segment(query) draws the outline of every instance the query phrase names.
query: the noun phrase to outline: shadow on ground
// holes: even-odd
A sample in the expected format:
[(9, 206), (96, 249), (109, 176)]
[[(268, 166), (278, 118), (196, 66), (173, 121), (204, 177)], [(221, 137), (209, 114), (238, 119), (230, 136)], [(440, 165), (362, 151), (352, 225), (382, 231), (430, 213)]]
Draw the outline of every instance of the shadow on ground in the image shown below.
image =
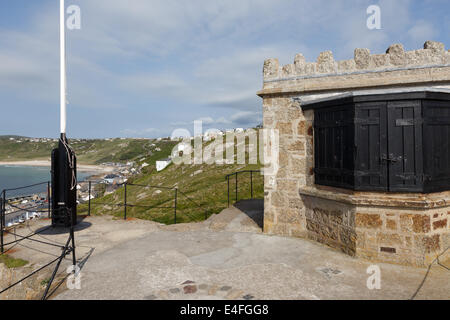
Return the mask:
[[(65, 227), (60, 227), (46, 226), (40, 228), (36, 230), (36, 233), (43, 235), (53, 235), (64, 234), (69, 233), (70, 229)], [(84, 230), (92, 226), (92, 223), (84, 221), (85, 217), (87, 216), (78, 216), (77, 221), (78, 222), (74, 228), (75, 232)]]
[(264, 205), (264, 200), (262, 199), (249, 199), (247, 200), (241, 200), (234, 204), (234, 208), (235, 207), (240, 210), (244, 213), (250, 218), (262, 229), (263, 227)]

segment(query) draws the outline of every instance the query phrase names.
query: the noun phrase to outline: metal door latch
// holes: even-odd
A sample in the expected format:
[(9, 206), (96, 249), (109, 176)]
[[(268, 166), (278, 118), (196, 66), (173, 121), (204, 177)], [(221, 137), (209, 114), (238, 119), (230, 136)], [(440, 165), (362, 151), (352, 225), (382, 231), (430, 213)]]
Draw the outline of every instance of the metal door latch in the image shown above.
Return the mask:
[(383, 154), (381, 156), (381, 160), (383, 161), (396, 162), (404, 160), (402, 156), (395, 157), (392, 153), (391, 155), (390, 153), (388, 158), (387, 155)]

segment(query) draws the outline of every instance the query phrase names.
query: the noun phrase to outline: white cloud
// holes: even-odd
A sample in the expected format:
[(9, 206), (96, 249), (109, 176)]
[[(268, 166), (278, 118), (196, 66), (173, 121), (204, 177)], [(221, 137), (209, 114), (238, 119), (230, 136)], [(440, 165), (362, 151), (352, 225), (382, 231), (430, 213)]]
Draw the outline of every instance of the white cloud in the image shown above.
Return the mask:
[[(172, 120), (171, 126), (191, 125), (193, 117), (203, 118), (206, 126), (243, 126), (257, 124), (261, 117), (261, 100), (255, 95), (262, 85), (262, 66), (264, 59), (271, 57), (279, 58), (281, 64), (292, 63), (296, 53), (302, 52), (309, 61), (314, 61), (320, 51), (333, 50), (336, 59), (351, 58), (355, 47), (368, 47), (373, 52), (383, 52), (391, 42), (404, 42), (406, 33), (409, 43), (433, 38), (436, 32), (431, 22), (415, 21), (411, 18), (411, 0), (380, 0), (382, 19), (382, 30), (367, 30), (366, 25), (366, 9), (369, 4), (365, 1), (351, 2), (347, 1), (219, 0), (215, 1), (147, 0), (76, 0), (82, 12), (82, 30), (68, 32), (68, 79), (70, 108), (94, 108), (125, 109), (110, 126), (117, 128), (122, 126), (122, 117), (129, 117), (126, 126), (134, 122), (147, 129), (126, 129), (129, 134), (150, 134), (152, 129), (166, 130), (168, 119)], [(29, 20), (29, 27), (20, 31), (0, 29), (0, 93), (11, 97), (57, 105), (59, 95), (58, 8), (53, 3), (35, 13)], [(141, 111), (153, 103), (158, 106), (161, 100), (166, 109), (155, 108), (154, 119), (142, 116)]]
[(239, 112), (230, 117), (233, 123), (245, 125), (251, 124), (258, 123), (262, 121), (262, 117), (261, 113), (256, 112), (244, 111), (243, 112)]
[(209, 116), (205, 117), (201, 117), (190, 121), (186, 121), (172, 122), (171, 125), (173, 127), (190, 127), (194, 125), (194, 121), (201, 121), (203, 127), (211, 128), (215, 126), (219, 128), (234, 128), (243, 126), (248, 127), (258, 124), (262, 122), (262, 115), (260, 112), (246, 111), (239, 111), (227, 117), (220, 117), (216, 119)]
[(415, 42), (423, 43), (427, 40), (435, 39), (434, 38), (436, 34), (436, 31), (433, 26), (432, 23), (426, 21), (420, 20), (422, 21), (419, 21), (413, 26), (408, 30), (408, 34), (411, 39)]
[(13, 31), (2, 29), (0, 33), (0, 91), (4, 91), (4, 94), (16, 93), (20, 96), (28, 96), (34, 99), (46, 102), (57, 101), (58, 96), (53, 97), (52, 92), (58, 87), (58, 82), (54, 76), (58, 74), (59, 63), (52, 64), (52, 58), (57, 58), (57, 54), (51, 54), (50, 49), (51, 45), (46, 37), (41, 37), (38, 30), (35, 34), (27, 34), (23, 32)]
[(115, 76), (120, 83), (121, 87), (129, 91), (136, 93), (149, 93), (166, 97), (170, 96), (181, 97), (188, 89), (189, 85), (184, 81), (178, 75), (165, 73), (159, 74), (154, 74), (149, 73), (145, 74), (136, 74), (121, 76), (116, 74)]
[(124, 135), (131, 137), (141, 137), (146, 136), (159, 134), (161, 132), (160, 129), (154, 128), (146, 128), (142, 129), (125, 129), (121, 130), (121, 133)]

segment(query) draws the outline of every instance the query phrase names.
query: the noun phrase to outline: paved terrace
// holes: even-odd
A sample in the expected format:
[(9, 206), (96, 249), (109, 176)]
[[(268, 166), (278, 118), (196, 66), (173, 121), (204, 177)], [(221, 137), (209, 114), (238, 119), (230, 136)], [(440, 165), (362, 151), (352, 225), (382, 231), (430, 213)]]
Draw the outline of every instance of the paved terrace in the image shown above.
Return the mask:
[[(442, 256), (440, 262), (443, 266), (435, 262), (429, 270), (395, 265), (379, 264), (381, 271), (381, 290), (369, 290), (366, 285), (368, 275), (365, 270), (373, 263), (347, 256), (335, 250), (308, 240), (265, 235), (261, 233), (262, 217), (262, 202), (243, 202), (214, 216), (204, 222), (166, 226), (149, 221), (133, 220), (114, 220), (108, 216), (86, 218), (77, 226), (76, 237), (78, 258), (86, 258), (82, 269), (81, 290), (60, 289), (53, 299), (411, 299), (450, 299), (449, 263), (448, 256)], [(37, 264), (50, 260), (48, 255), (39, 251), (39, 243), (24, 240), (23, 244), (29, 247), (17, 246), (13, 256), (23, 258)], [(51, 232), (43, 237), (62, 243), (67, 239), (67, 235)], [(33, 228), (48, 222), (40, 221)], [(30, 230), (22, 230), (24, 235)]]

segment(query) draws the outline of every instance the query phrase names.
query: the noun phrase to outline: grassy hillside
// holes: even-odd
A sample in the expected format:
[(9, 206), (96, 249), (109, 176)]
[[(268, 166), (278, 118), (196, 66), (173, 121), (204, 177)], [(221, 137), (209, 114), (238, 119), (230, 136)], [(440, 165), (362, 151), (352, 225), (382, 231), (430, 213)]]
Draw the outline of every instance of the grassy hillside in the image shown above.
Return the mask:
[[(176, 144), (176, 142), (165, 140), (158, 141), (154, 140), (122, 139), (110, 139), (106, 140), (100, 139), (72, 139), (69, 141), (77, 156), (78, 163), (83, 164), (98, 164), (106, 162), (124, 162), (136, 160), (146, 156), (152, 155), (156, 158), (161, 157), (161, 154), (171, 154), (164, 151), (171, 150)], [(0, 139), (0, 161), (40, 160), (45, 160), (50, 159), (51, 150), (57, 146), (58, 142), (50, 139), (43, 139), (32, 141), (31, 139), (22, 137), (2, 136)], [(155, 151), (156, 148), (161, 148), (160, 152)]]
[[(227, 207), (227, 186), (226, 175), (241, 170), (257, 170), (261, 169), (261, 164), (243, 165), (233, 164), (225, 165), (209, 164), (193, 165), (178, 165), (172, 164), (160, 172), (156, 172), (155, 165), (156, 160), (167, 157), (177, 142), (166, 140), (110, 139), (106, 140), (78, 140), (74, 139), (69, 141), (77, 155), (78, 163), (91, 164), (97, 164), (107, 162), (120, 162), (135, 161), (140, 168), (143, 163), (150, 164), (141, 170), (140, 174), (130, 179), (130, 183), (142, 185), (150, 185), (154, 187), (143, 187), (128, 185), (127, 190), (127, 203), (134, 206), (127, 208), (127, 217), (132, 217), (157, 221), (163, 223), (170, 224), (174, 222), (174, 188), (178, 188), (177, 207), (177, 223), (203, 220), (207, 216), (219, 212)], [(52, 140), (31, 141), (27, 138), (11, 137), (0, 137), (0, 161), (49, 159), (51, 151), (58, 143)], [(120, 205), (124, 203), (124, 188), (122, 187), (111, 194), (91, 200), (91, 213), (100, 215), (109, 214), (122, 218), (125, 210)], [(239, 199), (250, 198), (250, 173), (239, 174), (238, 183)], [(254, 198), (263, 198), (263, 175), (254, 172), (253, 177)], [(236, 186), (234, 176), (230, 181), (231, 204), (234, 202)], [(81, 204), (78, 208), (79, 214), (87, 214), (87, 204)], [(97, 189), (105, 190), (104, 185), (99, 185)], [(236, 145), (231, 147), (236, 153)], [(206, 142), (204, 148), (211, 143)], [(248, 164), (248, 152), (246, 158)]]
[[(27, 139), (29, 138), (5, 136), (1, 136), (0, 139), (0, 161), (30, 160), (42, 160), (50, 158), (51, 151), (58, 143), (51, 141), (44, 143), (32, 142)], [(14, 138), (16, 140), (10, 140), (10, 138)]]
[[(207, 216), (218, 213), (227, 207), (227, 183), (225, 176), (236, 171), (245, 170), (260, 170), (260, 163), (251, 165), (239, 165), (235, 164), (229, 165), (209, 165), (205, 164), (197, 165), (178, 165), (172, 164), (159, 173), (155, 171), (153, 166), (149, 166), (139, 175), (129, 180), (130, 184), (149, 185), (154, 187), (127, 186), (127, 203), (135, 206), (127, 208), (127, 217), (131, 217), (151, 220), (167, 224), (174, 223), (174, 189), (167, 189), (163, 187), (178, 188), (177, 209), (177, 223), (203, 220)], [(91, 214), (98, 215), (109, 214), (124, 218), (124, 207), (119, 205), (124, 203), (124, 186), (113, 193), (91, 201)], [(238, 199), (247, 199), (251, 197), (250, 190), (250, 173), (241, 173), (238, 178)], [(253, 189), (255, 198), (262, 198), (264, 192), (262, 175), (258, 173), (253, 173)], [(234, 176), (230, 181), (230, 190), (231, 204), (235, 199), (235, 181)], [(87, 214), (87, 204), (81, 204), (78, 209), (80, 214)], [(246, 157), (248, 161), (248, 153)]]

